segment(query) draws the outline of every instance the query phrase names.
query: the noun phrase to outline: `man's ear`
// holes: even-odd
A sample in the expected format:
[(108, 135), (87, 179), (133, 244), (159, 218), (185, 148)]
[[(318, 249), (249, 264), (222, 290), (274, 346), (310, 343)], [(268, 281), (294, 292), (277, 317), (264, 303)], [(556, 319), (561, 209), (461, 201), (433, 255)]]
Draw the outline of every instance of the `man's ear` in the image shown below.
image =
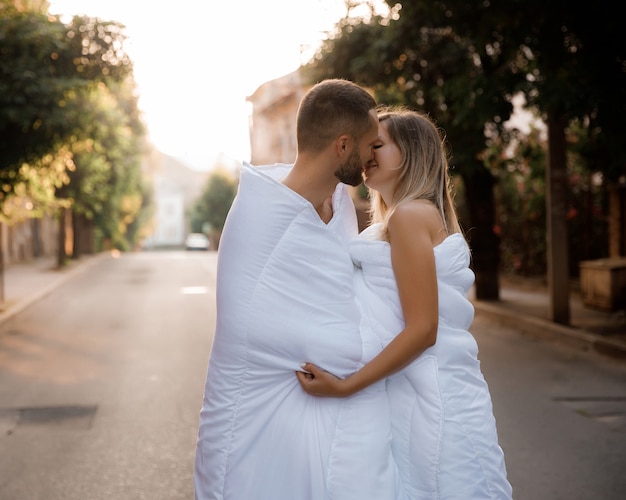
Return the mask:
[(342, 156), (346, 154), (348, 151), (350, 137), (346, 134), (343, 135), (337, 138), (336, 143), (336, 151), (338, 156)]

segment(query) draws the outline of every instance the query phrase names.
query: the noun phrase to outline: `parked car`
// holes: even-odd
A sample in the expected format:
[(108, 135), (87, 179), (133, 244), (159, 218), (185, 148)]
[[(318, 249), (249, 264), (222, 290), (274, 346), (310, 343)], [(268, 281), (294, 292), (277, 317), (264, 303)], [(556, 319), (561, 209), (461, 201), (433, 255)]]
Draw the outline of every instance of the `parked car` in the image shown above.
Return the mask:
[(210, 249), (210, 242), (208, 238), (205, 234), (201, 233), (191, 233), (186, 237), (185, 245), (187, 250), (203, 250), (205, 251)]

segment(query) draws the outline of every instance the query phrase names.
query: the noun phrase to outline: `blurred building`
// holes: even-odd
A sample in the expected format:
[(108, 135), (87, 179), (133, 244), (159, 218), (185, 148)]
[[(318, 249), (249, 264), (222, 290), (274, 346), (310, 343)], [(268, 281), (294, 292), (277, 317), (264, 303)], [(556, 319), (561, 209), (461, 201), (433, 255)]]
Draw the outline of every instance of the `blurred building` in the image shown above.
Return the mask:
[(296, 71), (287, 75), (265, 83), (258, 87), (254, 93), (246, 99), (252, 106), (250, 125), (251, 164), (256, 165), (279, 163), (294, 163), (296, 156), (296, 119), (299, 102), (308, 88), (302, 84), (299, 71)]
[(144, 172), (152, 183), (155, 209), (151, 235), (144, 241), (143, 246), (147, 248), (160, 248), (183, 247), (186, 237), (190, 232), (190, 223), (189, 212), (195, 200), (201, 195), (207, 181), (210, 172), (193, 170), (173, 157), (164, 154), (156, 150), (152, 150), (146, 156), (144, 162)]

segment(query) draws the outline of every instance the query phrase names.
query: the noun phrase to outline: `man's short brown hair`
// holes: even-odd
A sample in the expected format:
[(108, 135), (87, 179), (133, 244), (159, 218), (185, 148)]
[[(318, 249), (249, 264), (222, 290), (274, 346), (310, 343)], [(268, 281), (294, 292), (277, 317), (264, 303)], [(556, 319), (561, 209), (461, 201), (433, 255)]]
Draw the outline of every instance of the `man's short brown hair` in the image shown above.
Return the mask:
[(358, 141), (365, 132), (371, 125), (370, 111), (376, 108), (376, 103), (373, 97), (363, 88), (350, 81), (341, 79), (329, 79), (320, 82), (311, 88), (304, 96), (299, 107), (297, 119), (297, 142), (299, 151), (318, 151), (324, 149), (334, 140), (341, 135), (348, 134)]

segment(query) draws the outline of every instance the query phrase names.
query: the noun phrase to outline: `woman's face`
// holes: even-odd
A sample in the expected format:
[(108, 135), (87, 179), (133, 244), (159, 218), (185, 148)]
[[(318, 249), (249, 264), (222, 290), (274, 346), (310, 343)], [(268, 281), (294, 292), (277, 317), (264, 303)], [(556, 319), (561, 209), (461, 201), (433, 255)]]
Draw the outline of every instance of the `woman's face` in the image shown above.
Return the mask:
[(384, 198), (392, 193), (400, 173), (400, 167), (402, 160), (402, 155), (398, 146), (390, 139), (385, 122), (384, 121), (379, 124), (378, 135), (378, 139), (374, 144), (374, 157), (366, 166), (363, 173), (363, 179), (366, 186), (381, 193)]
[(367, 132), (363, 135), (358, 143), (351, 145), (352, 150), (346, 160), (340, 165), (338, 170), (335, 172), (335, 176), (343, 183), (354, 186), (358, 186), (362, 181), (362, 173), (365, 167), (373, 159), (373, 148), (378, 140), (378, 128), (379, 130), (378, 118), (375, 110), (370, 110), (370, 124)]

